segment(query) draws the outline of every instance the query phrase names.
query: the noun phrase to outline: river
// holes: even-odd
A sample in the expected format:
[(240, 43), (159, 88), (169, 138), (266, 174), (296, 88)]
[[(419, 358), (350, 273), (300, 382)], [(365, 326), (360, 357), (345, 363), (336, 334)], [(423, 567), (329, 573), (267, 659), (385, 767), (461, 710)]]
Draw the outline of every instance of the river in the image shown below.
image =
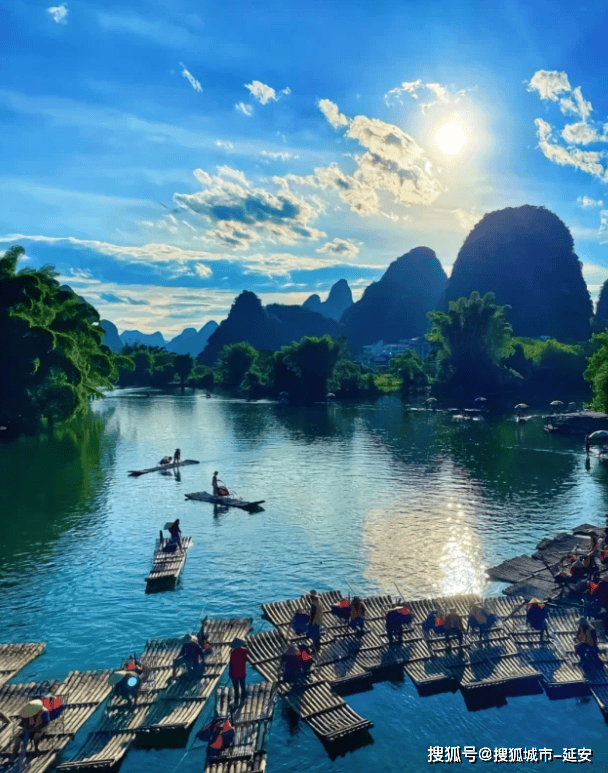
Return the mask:
[[(540, 414), (521, 426), (508, 417), (486, 421), (459, 421), (442, 412), (408, 411), (397, 397), (383, 397), (375, 403), (298, 408), (177, 393), (138, 398), (120, 390), (95, 404), (92, 414), (53, 434), (0, 444), (0, 487), (3, 517), (0, 550), (0, 641), (47, 641), (47, 653), (18, 674), (16, 681), (63, 677), (71, 669), (113, 668), (129, 651), (141, 651), (148, 638), (172, 637), (196, 628), (202, 615), (254, 617), (254, 631), (262, 627), (260, 603), (294, 597), (311, 589), (352, 591), (359, 594), (395, 593), (395, 582), (409, 598), (469, 592), (499, 593), (501, 584), (486, 584), (484, 568), (523, 552), (531, 552), (541, 538), (586, 522), (604, 523), (608, 505), (608, 467), (594, 457), (587, 471), (582, 440), (544, 433)], [(291, 726), (281, 705), (277, 706), (268, 749), (268, 773), (292, 771), (426, 772), (429, 746), (547, 747), (561, 754), (564, 747), (592, 748), (594, 768), (608, 770), (608, 729), (593, 699), (549, 701), (546, 695), (512, 698), (500, 708), (468, 713), (460, 692), (420, 698), (409, 679), (376, 684), (373, 690), (346, 697), (346, 701), (373, 724), (373, 744), (332, 761), (308, 725)], [(195, 540), (176, 591), (149, 595), (144, 592), (156, 535), (166, 521), (180, 517), (183, 532)], [(204, 754), (182, 750), (130, 751), (120, 770), (162, 773), (203, 771)], [(208, 489), (214, 470), (244, 498), (266, 499), (265, 512), (250, 514), (236, 510), (214, 517), (212, 505), (184, 500), (184, 493)], [(153, 474), (131, 479), (126, 471), (151, 466), (179, 445), (183, 457), (201, 461), (177, 474)], [(500, 768), (500, 764), (477, 762), (482, 771)], [(510, 770), (529, 770), (535, 763), (509, 765)], [(561, 760), (542, 767), (563, 768)], [(84, 728), (92, 730), (98, 714)]]

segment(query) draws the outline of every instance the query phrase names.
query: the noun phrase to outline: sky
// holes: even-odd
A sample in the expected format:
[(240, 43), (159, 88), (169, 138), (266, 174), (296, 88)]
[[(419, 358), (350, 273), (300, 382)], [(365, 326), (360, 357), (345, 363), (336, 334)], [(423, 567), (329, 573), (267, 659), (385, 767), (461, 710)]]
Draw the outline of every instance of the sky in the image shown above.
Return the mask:
[(1, 28), (0, 135), (1, 165), (0, 251), (19, 243), (27, 250), (22, 266), (54, 265), (61, 278), (122, 330), (160, 331), (167, 338), (226, 316), (236, 295), (247, 288), (266, 302), (301, 303), (315, 291), (324, 299), (334, 281), (346, 277), (356, 298), (397, 257), (420, 245), (432, 248), (448, 274), (468, 233), (485, 213), (509, 206), (542, 205), (556, 213), (570, 228), (592, 298), (608, 276), (608, 93), (606, 89), (608, 0), (476, 1), (301, 0), (297, 3), (187, 0), (74, 1), (57, 4), (35, 0), (6, 0)]

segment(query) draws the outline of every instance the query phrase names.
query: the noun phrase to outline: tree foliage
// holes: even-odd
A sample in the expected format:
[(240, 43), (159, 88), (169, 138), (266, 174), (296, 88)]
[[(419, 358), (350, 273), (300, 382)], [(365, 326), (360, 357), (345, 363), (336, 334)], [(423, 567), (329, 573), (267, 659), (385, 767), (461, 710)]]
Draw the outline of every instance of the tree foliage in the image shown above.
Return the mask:
[(17, 262), (24, 253), (23, 247), (16, 246), (9, 249), (0, 260), (0, 356), (10, 372), (10, 378), (6, 379), (3, 399), (0, 405), (0, 424), (9, 425), (14, 432), (35, 433), (44, 419), (53, 422), (63, 421), (87, 409), (91, 397), (100, 396), (99, 387), (110, 387), (117, 374), (114, 357), (108, 348), (101, 345), (103, 334), (96, 310), (68, 288), (61, 287), (55, 278), (57, 273), (49, 265), (37, 270), (27, 268), (17, 272)]
[(482, 297), (475, 290), (468, 298), (463, 297), (456, 301), (450, 301), (448, 312), (431, 312), (428, 316), (433, 326), (427, 337), (440, 345), (439, 357), (441, 366), (440, 370), (443, 380), (464, 385), (488, 385), (501, 382), (500, 361), (510, 353), (512, 329), (506, 318), (506, 313), (509, 307), (495, 304), (493, 293), (487, 293)]
[(246, 342), (242, 342), (224, 346), (220, 354), (218, 361), (218, 367), (222, 374), (224, 385), (229, 388), (239, 387), (247, 372), (254, 366), (258, 355), (256, 349), (250, 344)]
[(584, 378), (591, 384), (593, 395), (592, 401), (590, 407), (594, 410), (606, 413), (608, 410), (608, 331), (602, 333), (593, 335), (593, 341), (599, 346), (589, 359), (588, 366), (584, 374)]
[(402, 392), (407, 393), (412, 388), (420, 388), (426, 386), (428, 382), (428, 378), (416, 353), (412, 350), (406, 350), (405, 352), (392, 358), (389, 364), (389, 370), (401, 379), (402, 387), (401, 385)]

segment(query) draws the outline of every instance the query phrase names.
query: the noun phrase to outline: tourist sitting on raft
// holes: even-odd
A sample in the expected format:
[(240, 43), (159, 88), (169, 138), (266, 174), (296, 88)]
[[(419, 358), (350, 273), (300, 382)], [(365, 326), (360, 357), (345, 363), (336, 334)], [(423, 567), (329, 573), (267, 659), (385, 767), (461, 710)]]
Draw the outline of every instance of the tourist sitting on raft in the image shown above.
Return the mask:
[(164, 466), (172, 463), (173, 458), (170, 454), (169, 456), (165, 456), (160, 460), (159, 464), (160, 466)]
[(403, 635), (403, 626), (411, 624), (413, 618), (411, 610), (401, 602), (396, 606), (391, 608), (387, 611), (385, 619), (385, 626), (389, 644), (401, 644)]
[(108, 683), (112, 685), (112, 696), (117, 700), (124, 700), (130, 709), (133, 705), (139, 692), (141, 684), (141, 675), (133, 671), (128, 671), (124, 668), (111, 674), (108, 679)]
[(45, 728), (53, 721), (59, 717), (66, 707), (62, 700), (51, 695), (47, 695), (43, 698), (32, 699), (21, 708), (18, 715), (9, 717), (0, 712), (0, 720), (9, 726), (13, 730), (7, 740), (12, 743), (11, 755), (13, 759), (18, 756), (22, 748), (26, 754), (30, 738), (34, 747), (34, 754), (40, 754), (39, 743), (43, 736)]
[(332, 614), (343, 620), (348, 621), (350, 620), (351, 603), (347, 598), (342, 598), (338, 605), (332, 605), (331, 610)]
[(453, 637), (458, 639), (459, 646), (462, 646), (464, 634), (464, 624), (462, 618), (457, 612), (456, 608), (450, 608), (445, 618), (444, 629), (445, 637), (448, 645)]
[(528, 624), (535, 630), (539, 631), (540, 635), (540, 644), (543, 644), (544, 639), (547, 634), (546, 620), (548, 615), (548, 609), (547, 605), (538, 599), (534, 598), (530, 600), (527, 606), (526, 617)]
[(234, 743), (235, 732), (230, 717), (217, 717), (203, 727), (195, 736), (202, 741), (208, 741), (207, 756), (211, 758), (219, 756), (224, 751), (228, 749)]
[(309, 648), (304, 644), (299, 644), (297, 648), (291, 644), (282, 657), (282, 670), (283, 678), (289, 681), (298, 679), (304, 677), (311, 671), (313, 663), (313, 657)]
[(305, 610), (301, 608), (295, 614), (292, 620), (292, 626), (296, 634), (300, 635), (307, 634), (309, 627), (311, 619), (309, 614)]
[(479, 631), (479, 642), (481, 642), (483, 637), (486, 641), (489, 639), (489, 632), (492, 627), (498, 620), (497, 616), (489, 612), (480, 604), (475, 604), (469, 614), (469, 626), (471, 629)]
[(129, 658), (128, 658), (123, 667), (123, 670), (134, 673), (140, 676), (144, 673), (144, 669), (140, 662), (135, 655), (133, 655)]
[(604, 619), (608, 618), (608, 580), (604, 579), (597, 583), (590, 581), (588, 582), (587, 591), (583, 597), (584, 608), (588, 614), (592, 615), (594, 618), (599, 617)]
[(191, 674), (199, 669), (199, 665), (204, 665), (206, 653), (210, 650), (204, 650), (196, 636), (192, 634), (188, 633), (180, 640), (182, 644), (178, 657), (174, 661), (172, 675), (173, 680), (177, 677), (177, 670), (180, 666), (184, 666), (186, 673)]
[(596, 662), (600, 660), (597, 637), (597, 632), (593, 625), (585, 617), (581, 617), (579, 621), (579, 627), (576, 634), (575, 652), (580, 659), (581, 664)]
[(313, 652), (315, 652), (320, 648), (321, 627), (323, 623), (325, 608), (316, 591), (312, 590), (310, 593), (310, 601), (311, 605), (310, 612), (310, 623), (308, 629), (308, 637), (313, 641)]
[(365, 607), (360, 597), (356, 596), (351, 600), (349, 627), (359, 635), (363, 635), (365, 624)]

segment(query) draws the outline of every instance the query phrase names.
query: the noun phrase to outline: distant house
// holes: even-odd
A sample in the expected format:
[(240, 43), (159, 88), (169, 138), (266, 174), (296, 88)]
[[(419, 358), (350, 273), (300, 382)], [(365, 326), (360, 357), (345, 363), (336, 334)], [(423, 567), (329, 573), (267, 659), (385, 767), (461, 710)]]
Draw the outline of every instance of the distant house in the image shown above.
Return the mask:
[(395, 344), (385, 344), (382, 340), (372, 345), (363, 346), (363, 351), (360, 359), (366, 362), (381, 364), (386, 364), (394, 357), (408, 350), (413, 350), (422, 362), (431, 352), (431, 344), (423, 337), (409, 339), (403, 339)]

